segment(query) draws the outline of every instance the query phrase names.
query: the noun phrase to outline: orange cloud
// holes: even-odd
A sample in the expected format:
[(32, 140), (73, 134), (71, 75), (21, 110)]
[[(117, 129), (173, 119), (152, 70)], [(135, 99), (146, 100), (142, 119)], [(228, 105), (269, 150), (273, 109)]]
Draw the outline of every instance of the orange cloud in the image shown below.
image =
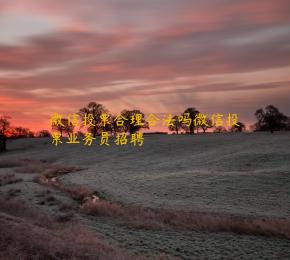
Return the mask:
[[(289, 75), (285, 72), (290, 66), (289, 52), (290, 40), (290, 28), (289, 1), (284, 0), (250, 1), (185, 1), (169, 1), (165, 0), (145, 1), (124, 0), (121, 7), (118, 0), (96, 1), (87, 0), (81, 1), (29, 1), (21, 2), (1, 1), (0, 10), (9, 19), (11, 12), (26, 20), (30, 17), (42, 17), (51, 24), (56, 23), (52, 29), (40, 32), (35, 23), (23, 36), (16, 40), (11, 39), (11, 44), (0, 41), (0, 74), (1, 112), (12, 116), (15, 124), (22, 124), (33, 129), (47, 128), (47, 118), (52, 112), (66, 113), (75, 112), (90, 101), (102, 102), (115, 113), (125, 108), (138, 107), (148, 113), (179, 113), (189, 106), (195, 106), (205, 111), (227, 110), (237, 108), (247, 122), (253, 120), (253, 111), (264, 102), (275, 103), (286, 111), (290, 110), (288, 96), (284, 94), (288, 89)], [(15, 35), (22, 35), (18, 27), (7, 30)]]

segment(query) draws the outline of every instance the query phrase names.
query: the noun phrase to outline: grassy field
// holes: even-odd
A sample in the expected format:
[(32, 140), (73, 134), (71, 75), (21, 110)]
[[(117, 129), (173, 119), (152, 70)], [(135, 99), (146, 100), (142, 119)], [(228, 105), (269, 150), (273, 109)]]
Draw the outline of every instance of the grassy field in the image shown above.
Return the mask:
[[(101, 241), (114, 248), (115, 252), (122, 252), (124, 259), (140, 257), (158, 258), (209, 259), (290, 259), (290, 232), (289, 228), (290, 210), (290, 133), (276, 133), (272, 135), (268, 133), (241, 134), (209, 134), (192, 136), (186, 135), (145, 135), (144, 146), (140, 147), (125, 146), (119, 147), (112, 143), (110, 147), (102, 147), (96, 144), (91, 147), (65, 144), (56, 147), (52, 146), (50, 139), (41, 138), (16, 140), (8, 143), (9, 152), (0, 156), (1, 198), (5, 202), (26, 201), (34, 211), (52, 217), (54, 221), (69, 224), (81, 225), (95, 236), (102, 237)], [(101, 199), (96, 202), (86, 200), (93, 194)], [(7, 212), (7, 205), (0, 208), (3, 213), (15, 216), (15, 213)], [(106, 251), (99, 255), (106, 258)]]

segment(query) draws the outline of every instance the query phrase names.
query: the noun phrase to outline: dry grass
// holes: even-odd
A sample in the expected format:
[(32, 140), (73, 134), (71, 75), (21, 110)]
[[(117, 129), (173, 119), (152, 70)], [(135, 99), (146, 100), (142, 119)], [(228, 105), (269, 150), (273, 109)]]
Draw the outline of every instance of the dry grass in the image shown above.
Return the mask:
[(92, 193), (91, 190), (80, 185), (74, 185), (76, 184), (70, 185), (63, 185), (59, 183), (54, 185), (60, 188), (58, 189), (64, 192), (69, 194), (72, 198), (76, 200), (81, 201), (86, 197), (90, 195)]
[(21, 173), (37, 173), (42, 175), (48, 178), (56, 177), (69, 173), (81, 170), (82, 168), (77, 167), (73, 166), (66, 166), (54, 164), (49, 163), (45, 161), (29, 160), (26, 159), (19, 162), (18, 166), (22, 166), (16, 169), (16, 172)]
[(0, 162), (0, 168), (10, 168), (17, 167), (21, 165), (21, 163), (22, 162), (8, 159), (2, 159)]
[(6, 194), (5, 198), (8, 200), (9, 200), (21, 194), (21, 189), (9, 189)]
[(0, 200), (0, 212), (4, 213), (17, 217), (25, 219), (33, 220), (33, 222), (38, 224), (39, 225), (49, 227), (52, 223), (52, 219), (40, 214), (40, 213), (28, 206), (26, 202), (22, 200), (12, 200), (8, 201), (1, 199)]
[(145, 259), (135, 255), (131, 255), (119, 248), (108, 244), (81, 225), (71, 222), (67, 222), (69, 216), (64, 216), (56, 218), (49, 217), (36, 212), (21, 201), (16, 201), (12, 202), (0, 201), (0, 256), (1, 259), (121, 259)]
[(21, 166), (14, 170), (17, 172), (20, 173), (40, 173), (46, 169), (48, 165), (47, 164), (40, 161), (25, 160), (24, 162), (23, 160)]
[(49, 168), (50, 169), (46, 169), (41, 173), (47, 178), (51, 178), (56, 177), (73, 172), (79, 171), (83, 169), (78, 167), (72, 166), (60, 166), (56, 165)]
[(47, 185), (56, 188), (61, 191), (67, 193), (70, 197), (74, 199), (74, 200), (81, 201), (86, 197), (93, 193), (92, 192), (91, 190), (80, 185), (73, 184), (69, 185), (65, 185), (60, 182), (59, 181), (54, 183), (50, 182), (48, 182), (47, 178), (43, 176), (42, 176), (35, 178), (35, 181), (40, 184), (45, 185)]
[(56, 221), (60, 223), (65, 222), (69, 222), (73, 220), (74, 218), (74, 214), (72, 213), (63, 213), (65, 214), (60, 214), (56, 216)]
[(19, 169), (19, 171), (26, 172), (36, 172), (40, 174), (34, 178), (34, 181), (42, 185), (46, 185), (54, 187), (64, 192), (69, 194), (73, 199), (80, 201), (84, 199), (87, 196), (91, 194), (91, 191), (86, 188), (82, 186), (73, 184), (69, 185), (63, 185), (60, 181), (52, 182), (51, 180), (52, 178), (56, 178), (69, 173), (82, 170), (83, 169), (78, 167), (72, 166), (48, 165), (45, 163), (36, 164), (34, 165), (29, 165), (24, 168)]
[(0, 175), (0, 186), (1, 186), (17, 183), (23, 181), (23, 179), (19, 178), (18, 178), (13, 174), (7, 174), (3, 175)]
[(25, 171), (25, 170), (30, 171), (30, 172), (35, 170), (37, 172), (41, 174), (37, 176), (34, 179), (34, 181), (42, 185), (47, 185), (58, 189), (66, 193), (71, 197), (76, 200), (81, 201), (92, 193), (90, 190), (82, 186), (74, 184), (68, 185), (64, 185), (59, 181), (58, 180), (54, 182), (51, 181), (52, 178), (56, 178), (69, 173), (82, 170), (83, 169), (78, 167), (72, 166), (48, 165), (44, 166), (43, 162), (39, 168), (39, 164), (36, 168), (31, 167), (31, 165), (24, 169), (21, 169)]
[(75, 205), (74, 205), (71, 203), (60, 202), (59, 209), (59, 210), (63, 212), (64, 211), (70, 211), (75, 209)]
[(89, 201), (83, 205), (82, 210), (87, 214), (98, 216), (106, 216), (116, 218), (124, 221), (130, 226), (135, 228), (150, 229), (163, 229), (186, 230), (218, 232), (231, 232), (243, 235), (259, 235), (290, 239), (290, 221), (284, 219), (239, 217), (223, 214), (195, 213), (170, 210), (161, 209), (155, 210), (138, 206), (124, 206), (120, 204), (104, 201), (98, 201), (96, 204)]

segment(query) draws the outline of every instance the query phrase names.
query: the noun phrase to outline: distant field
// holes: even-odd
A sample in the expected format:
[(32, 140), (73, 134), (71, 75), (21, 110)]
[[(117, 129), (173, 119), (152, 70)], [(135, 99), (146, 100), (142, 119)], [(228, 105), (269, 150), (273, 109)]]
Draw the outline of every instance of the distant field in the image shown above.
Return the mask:
[[(290, 133), (260, 133), (246, 134), (209, 134), (191, 136), (187, 135), (151, 135), (145, 136), (144, 147), (132, 147), (128, 145), (119, 147), (112, 143), (111, 147), (101, 147), (96, 144), (91, 147), (64, 144), (58, 147), (51, 146), (51, 139), (25, 139), (13, 141), (8, 144), (9, 152), (0, 157), (0, 161), (8, 159), (16, 161), (22, 159), (44, 160), (53, 163), (78, 166), (84, 169), (64, 175), (60, 179), (65, 183), (76, 183), (105, 194), (108, 199), (126, 204), (143, 206), (153, 208), (160, 208), (198, 212), (229, 214), (240, 216), (260, 216), (286, 218), (290, 218)], [(281, 250), (290, 253), (287, 248), (288, 241), (282, 241), (266, 238), (241, 236), (223, 233), (207, 235), (206, 233), (171, 233), (129, 230), (109, 220), (102, 220), (96, 221), (92, 218), (80, 216), (82, 220), (99, 232), (104, 233), (108, 238), (119, 242), (125, 247), (137, 252), (158, 252), (163, 246), (165, 251), (173, 255), (189, 259), (194, 255), (213, 256), (217, 254), (222, 255), (228, 245), (230, 248), (228, 258), (235, 257), (235, 251), (239, 256), (255, 253), (257, 257), (272, 257)], [(40, 189), (35, 183), (29, 182), (29, 173), (26, 176), (28, 183), (16, 184), (26, 192), (23, 196), (34, 201), (32, 193)], [(178, 248), (184, 248), (185, 252), (171, 251), (174, 237), (179, 237)], [(161, 246), (155, 241), (163, 241)], [(58, 192), (58, 196), (64, 196)], [(207, 241), (204, 245), (202, 241)]]
[(23, 145), (32, 149), (13, 151), (11, 155), (24, 158), (33, 156), (34, 159), (43, 159), (87, 167), (84, 171), (70, 174), (63, 177), (65, 181), (87, 185), (95, 189), (106, 192), (112, 199), (129, 203), (140, 203), (147, 206), (158, 207), (174, 207), (191, 210), (226, 212), (241, 214), (254, 214), (284, 216), (290, 216), (290, 133), (281, 134), (257, 133), (255, 134), (213, 134), (193, 136), (184, 135), (176, 136), (169, 136), (159, 135), (145, 136), (145, 142), (143, 147), (131, 147), (127, 145), (119, 148), (113, 144), (109, 147), (101, 147), (97, 145), (90, 147), (83, 147), (79, 145), (71, 145), (65, 144), (56, 148), (49, 144), (50, 139), (20, 140), (14, 142), (9, 146), (13, 149)]

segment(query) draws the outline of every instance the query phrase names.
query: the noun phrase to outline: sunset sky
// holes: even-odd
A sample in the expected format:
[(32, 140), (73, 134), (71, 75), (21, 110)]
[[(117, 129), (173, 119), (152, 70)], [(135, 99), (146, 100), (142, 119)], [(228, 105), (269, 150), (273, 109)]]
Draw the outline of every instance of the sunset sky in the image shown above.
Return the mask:
[(117, 113), (123, 109), (139, 108), (142, 112), (159, 114), (168, 113), (179, 114), (189, 107), (195, 107), (204, 114), (221, 113), (238, 113), (240, 120), (249, 124), (255, 121), (254, 114), (255, 110), (269, 104), (277, 106), (283, 113), (290, 115), (290, 0), (284, 0), (219, 0), (101, 0), (0, 0), (0, 114), (12, 116), (13, 125), (19, 125), (36, 130), (49, 128), (49, 116), (56, 112), (63, 114), (74, 113), (91, 101), (103, 104), (113, 113)]

